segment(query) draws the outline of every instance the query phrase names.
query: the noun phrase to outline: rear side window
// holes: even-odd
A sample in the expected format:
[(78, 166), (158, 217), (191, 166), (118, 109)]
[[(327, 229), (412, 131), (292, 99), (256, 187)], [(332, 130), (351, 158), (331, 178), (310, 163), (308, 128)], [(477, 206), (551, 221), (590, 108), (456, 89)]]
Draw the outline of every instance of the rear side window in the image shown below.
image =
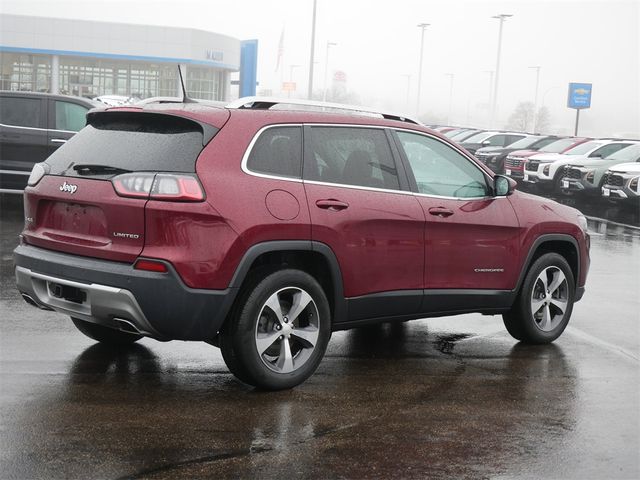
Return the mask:
[(301, 178), (302, 152), (302, 127), (296, 126), (288, 127), (273, 127), (263, 131), (252, 148), (247, 161), (247, 169), (258, 173), (296, 178)]
[(352, 127), (311, 127), (310, 159), (305, 159), (305, 179), (341, 184), (396, 190), (400, 189), (398, 174), (385, 131), (381, 129), (360, 128)]
[(203, 127), (196, 122), (182, 117), (164, 114), (136, 112), (100, 112), (89, 116), (89, 124), (51, 155), (46, 161), (51, 167), (51, 174), (75, 175), (74, 166), (83, 165), (92, 165), (105, 166), (128, 171), (157, 171), (194, 173), (197, 157), (203, 148)]
[(60, 101), (55, 101), (55, 129), (60, 130), (64, 130), (76, 132), (82, 129), (86, 124), (86, 114), (88, 110), (87, 108), (75, 103)]
[(0, 123), (7, 125), (37, 128), (42, 127), (41, 122), (41, 100), (37, 98), (13, 97), (0, 97)]
[(611, 143), (613, 144), (608, 144), (596, 150), (589, 155), (589, 157), (596, 157), (605, 158), (620, 150), (629, 146), (631, 144), (619, 143)]
[(505, 135), (495, 135), (487, 139), (489, 147), (490, 146), (504, 146), (509, 136)]

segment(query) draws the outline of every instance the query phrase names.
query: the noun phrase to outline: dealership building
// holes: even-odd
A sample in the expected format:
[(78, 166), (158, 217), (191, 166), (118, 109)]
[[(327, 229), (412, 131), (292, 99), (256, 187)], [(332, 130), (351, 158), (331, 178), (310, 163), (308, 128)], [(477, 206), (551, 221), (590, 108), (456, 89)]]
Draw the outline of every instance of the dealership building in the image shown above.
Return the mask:
[(180, 95), (180, 88), (177, 65), (181, 66), (189, 96), (193, 98), (222, 101), (230, 100), (231, 73), (240, 72), (240, 96), (254, 95), (256, 82), (257, 40), (242, 41), (222, 34), (194, 29), (4, 14), (0, 14), (0, 89), (58, 93), (90, 97), (105, 95), (118, 95), (141, 98)]

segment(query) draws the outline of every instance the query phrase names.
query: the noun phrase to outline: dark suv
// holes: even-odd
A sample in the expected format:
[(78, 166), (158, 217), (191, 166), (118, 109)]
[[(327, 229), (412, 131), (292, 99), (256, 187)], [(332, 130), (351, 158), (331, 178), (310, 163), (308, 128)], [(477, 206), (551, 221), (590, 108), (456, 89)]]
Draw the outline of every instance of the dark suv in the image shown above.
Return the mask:
[(224, 109), (193, 103), (117, 108), (88, 114), (88, 126), (41, 164), (35, 166), (25, 193), (25, 228), (15, 254), (17, 287), (29, 303), (69, 315), (81, 332), (98, 341), (114, 344), (130, 343), (146, 336), (161, 340), (201, 340), (220, 347), (229, 369), (242, 381), (267, 389), (289, 388), (304, 381), (318, 367), (332, 332), (375, 322), (399, 321), (472, 312), (502, 314), (509, 333), (522, 342), (545, 343), (555, 340), (567, 326), (574, 302), (582, 297), (589, 264), (589, 239), (584, 216), (572, 208), (514, 191), (515, 181), (495, 174), (449, 140), (405, 118), (381, 113), (380, 118), (353, 113), (283, 109), (276, 100), (242, 99)]
[(9, 91), (0, 91), (0, 190), (21, 193), (27, 184), (27, 179), (34, 165), (45, 160), (49, 155), (85, 126), (86, 113), (92, 108), (105, 105), (84, 98), (33, 92)]

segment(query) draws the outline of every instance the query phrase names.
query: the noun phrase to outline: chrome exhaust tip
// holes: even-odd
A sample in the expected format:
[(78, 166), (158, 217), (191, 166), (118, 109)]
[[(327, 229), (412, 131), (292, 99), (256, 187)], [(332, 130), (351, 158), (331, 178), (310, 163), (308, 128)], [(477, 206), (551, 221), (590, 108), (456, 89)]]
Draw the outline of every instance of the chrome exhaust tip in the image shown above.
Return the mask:
[(50, 311), (53, 310), (53, 309), (43, 305), (38, 304), (30, 295), (23, 293), (22, 292), (22, 297), (25, 301), (26, 303), (42, 310)]
[(128, 333), (142, 335), (146, 335), (138, 329), (131, 321), (121, 318), (116, 317), (112, 319), (118, 324), (120, 330)]

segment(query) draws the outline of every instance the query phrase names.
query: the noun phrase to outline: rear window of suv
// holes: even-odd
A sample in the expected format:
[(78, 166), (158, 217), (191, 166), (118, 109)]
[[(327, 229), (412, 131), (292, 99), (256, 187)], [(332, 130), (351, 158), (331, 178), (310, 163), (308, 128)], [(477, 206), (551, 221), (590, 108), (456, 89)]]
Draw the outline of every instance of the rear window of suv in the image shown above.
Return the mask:
[(101, 112), (89, 116), (89, 124), (49, 157), (46, 162), (51, 166), (51, 175), (77, 175), (73, 167), (79, 165), (90, 165), (105, 166), (128, 171), (195, 172), (196, 159), (203, 148), (203, 127), (196, 122), (182, 117), (164, 114), (136, 112)]

